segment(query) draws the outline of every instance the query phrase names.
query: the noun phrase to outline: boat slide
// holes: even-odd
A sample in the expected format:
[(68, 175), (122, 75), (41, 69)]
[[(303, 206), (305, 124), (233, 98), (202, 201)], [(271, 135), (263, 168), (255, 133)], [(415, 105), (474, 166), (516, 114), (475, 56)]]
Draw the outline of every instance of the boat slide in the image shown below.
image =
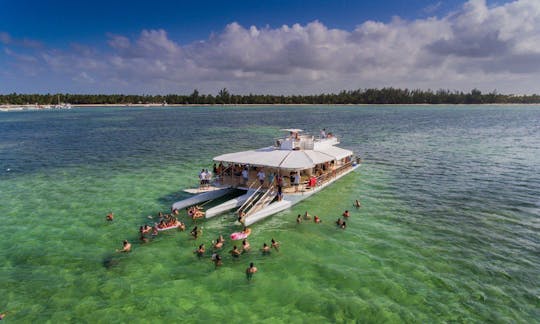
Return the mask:
[(186, 208), (190, 206), (196, 205), (203, 202), (219, 198), (235, 191), (236, 189), (230, 187), (222, 188), (201, 193), (186, 199), (177, 202), (172, 205), (173, 209), (181, 210)]
[(254, 190), (250, 190), (245, 194), (227, 201), (223, 203), (208, 209), (205, 214), (205, 218), (211, 218), (218, 215), (239, 207), (243, 205), (250, 197), (255, 191)]

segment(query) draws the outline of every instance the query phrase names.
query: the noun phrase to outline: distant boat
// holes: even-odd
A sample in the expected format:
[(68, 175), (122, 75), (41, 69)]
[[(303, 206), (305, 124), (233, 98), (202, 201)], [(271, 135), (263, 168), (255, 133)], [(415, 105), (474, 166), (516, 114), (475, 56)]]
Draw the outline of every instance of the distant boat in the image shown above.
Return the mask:
[(70, 103), (61, 103), (60, 101), (59, 94), (57, 97), (58, 102), (54, 107), (54, 109), (71, 109), (72, 107)]
[[(300, 134), (303, 130), (295, 129), (284, 129), (289, 133), (287, 137), (277, 140), (274, 146), (253, 150), (226, 154), (218, 156), (213, 159), (219, 165), (215, 171), (217, 178), (210, 184), (209, 180), (197, 189), (189, 189), (185, 191), (196, 195), (173, 204), (172, 208), (180, 210), (199, 203), (213, 200), (232, 193), (236, 190), (243, 191), (241, 195), (208, 209), (205, 214), (205, 218), (210, 218), (222, 213), (236, 209), (240, 222), (246, 226), (250, 225), (278, 212), (286, 209), (316, 193), (352, 171), (359, 167), (361, 160), (355, 156), (354, 152), (334, 146), (340, 143), (337, 138), (330, 134), (320, 138), (305, 134)], [(282, 178), (290, 178), (287, 182)]]

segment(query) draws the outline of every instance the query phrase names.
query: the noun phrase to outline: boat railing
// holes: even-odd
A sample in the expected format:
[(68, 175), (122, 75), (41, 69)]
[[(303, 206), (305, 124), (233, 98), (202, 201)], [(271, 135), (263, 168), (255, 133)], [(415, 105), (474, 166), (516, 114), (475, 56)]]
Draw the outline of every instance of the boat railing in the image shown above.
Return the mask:
[(314, 187), (310, 187), (310, 189), (314, 189), (314, 188), (324, 184), (325, 183), (334, 178), (338, 175), (342, 173), (346, 170), (350, 168), (356, 160), (350, 159), (352, 160), (348, 162), (331, 171), (324, 173), (316, 178), (316, 182)]
[[(237, 211), (237, 213), (240, 213), (247, 208), (249, 208), (255, 199), (255, 198), (257, 195), (257, 194), (263, 186), (264, 185), (260, 185), (246, 201), (241, 206)], [(254, 185), (254, 184), (258, 182), (253, 182), (249, 188), (248, 187), (248, 192)]]
[(245, 217), (246, 217), (265, 207), (267, 205), (274, 199), (277, 193), (275, 189), (275, 184), (276, 180), (275, 179), (270, 183), (269, 187), (269, 191), (268, 189), (255, 203), (248, 212)]

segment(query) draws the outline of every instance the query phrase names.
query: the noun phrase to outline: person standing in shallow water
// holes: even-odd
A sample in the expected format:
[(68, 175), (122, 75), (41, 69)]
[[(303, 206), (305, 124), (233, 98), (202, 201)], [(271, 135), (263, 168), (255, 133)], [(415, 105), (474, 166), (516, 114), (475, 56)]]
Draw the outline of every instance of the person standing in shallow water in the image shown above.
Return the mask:
[(252, 281), (251, 280), (253, 276), (258, 270), (254, 265), (254, 264), (252, 261), (249, 266), (246, 270), (246, 277), (248, 281)]
[(115, 251), (120, 252), (126, 252), (126, 253), (131, 251), (131, 244), (126, 240), (124, 240), (123, 243), (123, 248), (119, 250), (118, 249)]

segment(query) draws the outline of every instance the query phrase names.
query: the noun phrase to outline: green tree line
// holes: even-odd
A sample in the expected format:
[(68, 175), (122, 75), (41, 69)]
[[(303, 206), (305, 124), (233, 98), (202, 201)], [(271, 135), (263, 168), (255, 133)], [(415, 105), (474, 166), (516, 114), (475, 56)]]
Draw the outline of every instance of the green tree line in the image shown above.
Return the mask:
[(488, 93), (482, 93), (479, 89), (474, 89), (467, 93), (461, 91), (439, 90), (435, 91), (414, 89), (401, 89), (389, 87), (380, 89), (362, 89), (315, 95), (270, 95), (258, 94), (238, 95), (232, 94), (225, 88), (220, 90), (217, 95), (207, 94), (200, 94), (198, 90), (194, 90), (190, 95), (171, 94), (165, 95), (135, 95), (113, 94), (27, 94), (15, 93), (0, 95), (0, 104), (23, 105), (27, 104), (52, 105), (62, 102), (73, 104), (116, 104), (120, 105), (137, 104), (190, 104), (194, 105), (201, 104), (217, 105), (224, 104), (499, 104), (512, 103), (521, 104), (540, 103), (540, 95), (510, 95), (500, 94), (495, 91)]

